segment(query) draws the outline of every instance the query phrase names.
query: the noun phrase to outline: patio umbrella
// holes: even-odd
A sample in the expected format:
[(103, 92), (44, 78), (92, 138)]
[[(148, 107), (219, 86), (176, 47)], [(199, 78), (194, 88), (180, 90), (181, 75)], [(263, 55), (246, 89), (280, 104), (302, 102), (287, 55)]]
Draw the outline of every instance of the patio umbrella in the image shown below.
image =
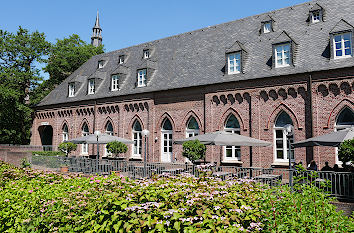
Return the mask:
[(89, 134), (91, 135), (84, 136), (74, 139), (68, 140), (68, 142), (71, 142), (77, 144), (85, 144), (83, 143), (92, 144), (106, 144), (110, 142), (116, 141), (121, 142), (125, 144), (134, 144), (134, 142), (130, 140), (119, 137), (114, 136), (106, 134), (102, 134), (98, 137), (98, 141), (97, 143), (97, 138), (95, 134)]
[(175, 140), (174, 143), (177, 144), (182, 144), (187, 141), (198, 140), (203, 144), (208, 145), (232, 146), (268, 146), (272, 144), (269, 142), (241, 135), (223, 131), (215, 131), (217, 132), (208, 133), (184, 139)]
[(354, 127), (353, 127), (346, 129), (319, 136), (307, 139), (303, 141), (297, 142), (292, 144), (293, 147), (306, 147), (319, 146), (323, 146), (338, 147), (343, 141), (353, 139), (354, 137)]

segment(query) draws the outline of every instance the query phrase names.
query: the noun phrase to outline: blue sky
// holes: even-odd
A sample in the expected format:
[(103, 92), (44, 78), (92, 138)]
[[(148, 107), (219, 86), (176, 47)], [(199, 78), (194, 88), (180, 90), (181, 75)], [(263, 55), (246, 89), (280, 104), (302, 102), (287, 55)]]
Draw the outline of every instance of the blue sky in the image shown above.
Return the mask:
[(107, 52), (185, 32), (234, 20), (306, 2), (305, 0), (213, 0), (179, 0), (175, 1), (161, 0), (136, 0), (132, 1), (112, 0), (59, 0), (14, 0), (1, 2), (0, 29), (15, 32), (20, 25), (31, 31), (37, 30), (45, 33), (49, 41), (54, 42), (57, 38), (61, 39), (74, 33), (78, 35), (89, 44), (97, 9), (100, 14), (100, 23), (103, 30), (103, 43)]

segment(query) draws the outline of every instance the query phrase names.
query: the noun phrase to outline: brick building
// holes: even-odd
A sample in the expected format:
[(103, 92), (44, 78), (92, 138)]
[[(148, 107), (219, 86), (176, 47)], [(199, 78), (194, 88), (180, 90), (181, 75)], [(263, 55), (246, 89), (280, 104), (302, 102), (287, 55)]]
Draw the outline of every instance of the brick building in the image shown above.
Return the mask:
[[(288, 166), (287, 144), (281, 127), (288, 123), (295, 127), (294, 142), (354, 125), (354, 63), (353, 52), (354, 6), (351, 0), (334, 1), (319, 0), (206, 28), (130, 47), (92, 57), (46, 97), (37, 107), (32, 132), (31, 145), (57, 145), (65, 139), (75, 138), (98, 130), (136, 141), (126, 153), (126, 159), (143, 159), (144, 145), (141, 130), (146, 128), (151, 132), (148, 141), (148, 160), (168, 162), (177, 161), (184, 162), (181, 145), (173, 145), (172, 140), (218, 130), (225, 130), (272, 142), (274, 146), (263, 148), (207, 146), (207, 161), (250, 167)], [(295, 161), (306, 163), (314, 159), (321, 169), (327, 160), (332, 165), (339, 162), (334, 148), (316, 147), (294, 149)], [(83, 145), (74, 153), (84, 156), (95, 153), (95, 145)], [(103, 146), (100, 154), (106, 156)], [(102, 33), (95, 26), (96, 32)]]

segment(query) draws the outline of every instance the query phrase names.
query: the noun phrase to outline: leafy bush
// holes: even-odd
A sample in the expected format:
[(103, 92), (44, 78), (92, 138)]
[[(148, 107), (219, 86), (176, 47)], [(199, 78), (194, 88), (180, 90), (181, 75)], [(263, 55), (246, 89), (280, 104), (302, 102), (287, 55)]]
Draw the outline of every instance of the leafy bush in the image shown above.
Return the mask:
[(211, 177), (200, 179), (185, 175), (177, 177), (155, 177), (151, 179), (139, 180), (132, 180), (116, 176), (104, 177), (97, 176), (87, 177), (19, 169), (0, 162), (0, 232), (154, 232), (333, 232), (352, 232), (354, 228), (354, 220), (336, 212), (329, 199), (315, 187), (307, 186), (299, 186), (297, 192), (291, 192), (287, 186), (282, 186), (272, 189), (249, 180), (235, 180), (223, 181)]
[(341, 144), (338, 151), (338, 156), (339, 158), (344, 164), (348, 162), (354, 162), (354, 139), (350, 140), (346, 140), (342, 143)]
[(128, 148), (124, 143), (116, 141), (112, 141), (114, 142), (111, 142), (106, 145), (107, 151), (111, 153), (115, 156), (118, 157), (118, 154), (122, 153), (126, 153), (128, 149)]
[(32, 151), (32, 155), (45, 156), (65, 156), (65, 153), (61, 151)]
[(58, 149), (64, 153), (65, 153), (67, 157), (71, 152), (76, 150), (77, 148), (77, 144), (75, 144), (71, 142), (63, 142), (59, 144)]
[(205, 157), (206, 147), (204, 144), (200, 143), (200, 141), (199, 140), (196, 140), (192, 141), (187, 141), (183, 143), (183, 153), (182, 151), (183, 156), (187, 158), (193, 163), (197, 160), (202, 159)]

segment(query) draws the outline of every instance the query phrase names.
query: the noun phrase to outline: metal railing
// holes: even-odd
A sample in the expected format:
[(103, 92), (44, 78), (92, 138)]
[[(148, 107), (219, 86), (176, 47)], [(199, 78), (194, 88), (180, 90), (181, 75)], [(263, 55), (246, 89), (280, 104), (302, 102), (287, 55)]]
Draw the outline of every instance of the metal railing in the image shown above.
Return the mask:
[(144, 162), (138, 161), (114, 160), (103, 159), (99, 160), (80, 157), (71, 157), (39, 156), (33, 156), (31, 162), (33, 166), (42, 167), (46, 167), (52, 170), (58, 169), (62, 166), (66, 166), (69, 172), (89, 174), (93, 174), (108, 175), (115, 171), (126, 177), (137, 179), (145, 177), (150, 177), (156, 175), (176, 175), (186, 173), (192, 176), (199, 177), (201, 172), (206, 171), (209, 175), (223, 179), (240, 178), (247, 178), (273, 186), (289, 184), (289, 174), (292, 173), (294, 184), (310, 184), (315, 185), (332, 195), (336, 197), (354, 200), (354, 173), (344, 172), (323, 172), (301, 171), (285, 169), (263, 168), (251, 168), (232, 166), (197, 166), (192, 164), (174, 163), (146, 163), (146, 172), (144, 168)]

